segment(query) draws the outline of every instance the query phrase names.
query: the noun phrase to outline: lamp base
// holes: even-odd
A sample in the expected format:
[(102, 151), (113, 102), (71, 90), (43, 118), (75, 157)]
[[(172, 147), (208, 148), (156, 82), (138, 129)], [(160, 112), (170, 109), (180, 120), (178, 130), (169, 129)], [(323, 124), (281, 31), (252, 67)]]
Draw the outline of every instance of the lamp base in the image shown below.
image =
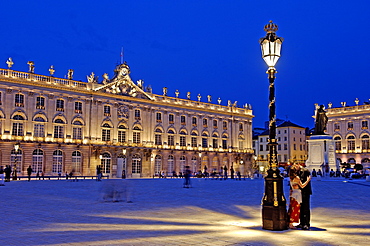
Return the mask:
[(276, 231), (280, 231), (288, 229), (287, 216), (286, 206), (276, 206), (278, 207), (272, 206), (263, 206), (262, 210), (263, 224), (263, 229), (268, 230)]

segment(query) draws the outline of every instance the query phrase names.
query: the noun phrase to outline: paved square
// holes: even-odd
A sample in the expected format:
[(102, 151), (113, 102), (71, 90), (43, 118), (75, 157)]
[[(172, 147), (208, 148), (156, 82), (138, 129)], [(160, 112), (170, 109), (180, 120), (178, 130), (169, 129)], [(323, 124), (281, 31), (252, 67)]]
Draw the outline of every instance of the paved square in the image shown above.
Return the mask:
[[(296, 245), (370, 245), (370, 183), (363, 180), (325, 179), (321, 181), (313, 180), (312, 213), (311, 230), (266, 231), (261, 228), (261, 202), (264, 186), (263, 179), (231, 180), (192, 179), (192, 189), (182, 189), (183, 179), (131, 179), (129, 180), (104, 180), (100, 183), (93, 180), (81, 180), (77, 182), (62, 180), (13, 181), (0, 188), (1, 196), (0, 205), (2, 213), (1, 245), (8, 245)], [(119, 202), (104, 201), (103, 196), (114, 186), (122, 196), (117, 198)], [(288, 198), (288, 186), (284, 180), (285, 193)], [(133, 203), (128, 203), (122, 200), (129, 200)]]

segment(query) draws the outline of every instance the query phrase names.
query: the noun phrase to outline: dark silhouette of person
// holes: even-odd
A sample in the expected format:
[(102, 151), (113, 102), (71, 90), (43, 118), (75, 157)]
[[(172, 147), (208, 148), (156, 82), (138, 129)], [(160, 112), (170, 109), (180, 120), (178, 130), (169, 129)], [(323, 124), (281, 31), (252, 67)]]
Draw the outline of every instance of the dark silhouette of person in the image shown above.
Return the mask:
[(31, 178), (32, 171), (33, 171), (30, 165), (27, 169), (28, 181), (29, 182)]
[(327, 120), (328, 122), (328, 117), (326, 116), (326, 112), (324, 109), (324, 105), (319, 105), (321, 106), (317, 109), (316, 114), (315, 127), (313, 135), (325, 135), (324, 131), (326, 130)]
[(36, 179), (37, 177), (40, 181), (40, 175), (39, 170), (36, 175)]
[(226, 164), (224, 167), (224, 179), (225, 181), (228, 177), (227, 170), (228, 170)]
[(322, 172), (320, 168), (317, 172), (317, 176), (323, 177), (322, 176)]
[(312, 172), (312, 177), (317, 177), (317, 173), (315, 169), (313, 169)]
[(126, 173), (124, 169), (122, 172), (122, 179), (126, 179)]
[(238, 180), (241, 180), (241, 172), (239, 171), (237, 171), (237, 174)]
[(234, 170), (232, 165), (230, 169), (231, 179), (234, 179)]
[(12, 169), (10, 165), (7, 165), (5, 169), (4, 168), (5, 176), (5, 182), (10, 182), (10, 178), (12, 171)]
[[(303, 229), (304, 230), (309, 230), (310, 228), (310, 197), (312, 194), (311, 181), (309, 181), (305, 187), (301, 188), (302, 200), (300, 211), (300, 223), (298, 227)], [(298, 175), (300, 178), (302, 183), (305, 183), (310, 177), (310, 171), (306, 168), (299, 165), (297, 165), (298, 167)]]
[(4, 172), (5, 172), (2, 165), (1, 167), (0, 165), (0, 186), (4, 186), (5, 176)]
[(183, 188), (190, 188), (190, 182), (191, 172), (189, 168), (189, 166), (186, 166), (185, 172), (184, 175), (185, 180)]

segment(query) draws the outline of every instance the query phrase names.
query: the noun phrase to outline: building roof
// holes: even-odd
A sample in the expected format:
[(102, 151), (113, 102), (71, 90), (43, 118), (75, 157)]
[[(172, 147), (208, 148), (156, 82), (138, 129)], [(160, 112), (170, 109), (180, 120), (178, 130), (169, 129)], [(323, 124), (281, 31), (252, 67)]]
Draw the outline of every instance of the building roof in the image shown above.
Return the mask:
[(284, 121), (283, 123), (277, 126), (277, 128), (284, 127), (291, 127), (306, 128), (304, 127), (303, 127), (289, 121)]

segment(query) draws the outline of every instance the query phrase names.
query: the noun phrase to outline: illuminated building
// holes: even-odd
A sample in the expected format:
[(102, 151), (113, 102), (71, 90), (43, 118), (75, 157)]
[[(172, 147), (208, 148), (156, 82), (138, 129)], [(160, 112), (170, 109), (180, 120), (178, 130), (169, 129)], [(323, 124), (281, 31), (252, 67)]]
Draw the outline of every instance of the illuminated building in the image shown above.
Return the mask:
[[(49, 175), (74, 171), (76, 175), (95, 175), (97, 167), (101, 166), (103, 173), (111, 177), (121, 177), (124, 170), (127, 177), (152, 177), (160, 172), (170, 175), (184, 171), (185, 166), (189, 166), (194, 173), (207, 167), (207, 171), (219, 170), (223, 165), (245, 174), (251, 170), (252, 143), (252, 110), (248, 107), (241, 108), (229, 102), (227, 106), (222, 106), (220, 98), (215, 105), (209, 95), (206, 102), (202, 102), (199, 94), (194, 101), (188, 91), (186, 99), (181, 99), (177, 90), (174, 97), (167, 95), (167, 88), (163, 88), (163, 95), (153, 94), (151, 88), (144, 88), (142, 81), (133, 82), (130, 77), (130, 69), (126, 62), (117, 66), (113, 78), (109, 78), (107, 74), (103, 74), (103, 81), (99, 82), (93, 73), (87, 77), (88, 82), (73, 81), (73, 70), (69, 70), (66, 79), (53, 77), (55, 71), (52, 65), (49, 70), (50, 76), (34, 74), (34, 62), (28, 62), (29, 72), (12, 71), (13, 62), (9, 57), (7, 69), (0, 69), (0, 130), (1, 138), (0, 145), (2, 165), (14, 165), (16, 157), (17, 171), (21, 174), (25, 174), (27, 168), (30, 164), (35, 172), (39, 171)], [(19, 143), (19, 150), (15, 153), (15, 143)]]

